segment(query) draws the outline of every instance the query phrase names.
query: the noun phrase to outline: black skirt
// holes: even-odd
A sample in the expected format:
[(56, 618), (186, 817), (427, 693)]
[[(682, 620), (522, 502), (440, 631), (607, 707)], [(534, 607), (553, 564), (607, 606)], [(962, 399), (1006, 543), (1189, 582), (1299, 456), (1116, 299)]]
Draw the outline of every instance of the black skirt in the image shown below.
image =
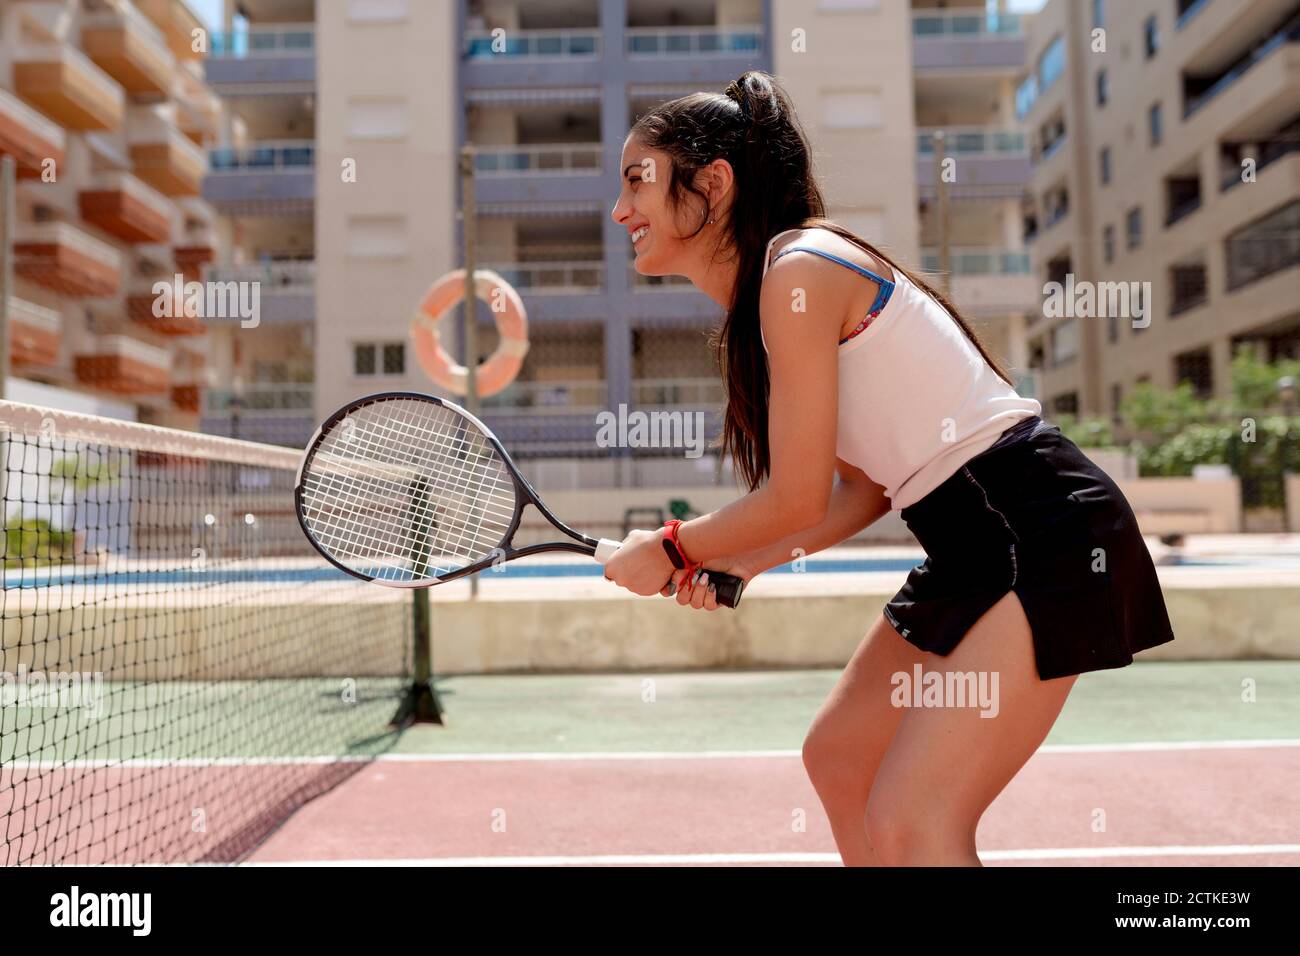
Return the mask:
[(884, 608), (886, 618), (902, 637), (923, 651), (947, 656), (982, 615), (1010, 590), (1018, 596), (1032, 630), (1038, 675), (1043, 680), (1131, 664), (1135, 653), (1174, 640), (1155, 568), (1130, 506), (1115, 483), (1057, 428), (1034, 416), (1008, 429), (991, 448), (972, 459), (921, 500), (901, 510), (901, 517), (927, 553), (925, 562), (910, 572), (905, 585)]

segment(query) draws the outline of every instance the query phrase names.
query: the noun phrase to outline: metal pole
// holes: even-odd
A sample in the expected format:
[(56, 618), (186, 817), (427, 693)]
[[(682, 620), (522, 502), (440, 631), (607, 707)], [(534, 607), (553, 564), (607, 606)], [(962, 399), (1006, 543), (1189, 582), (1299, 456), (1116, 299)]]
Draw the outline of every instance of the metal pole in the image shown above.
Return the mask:
[(10, 361), (9, 334), (9, 305), (13, 292), (13, 240), (15, 229), (15, 194), (16, 164), (13, 156), (5, 155), (0, 158), (0, 400), (5, 397)]
[[(474, 416), (479, 416), (479, 402), (476, 380), (476, 367), (479, 361), (477, 328), (476, 261), (476, 211), (474, 173), (475, 147), (467, 143), (461, 150), (460, 169), (462, 184), (463, 234), (464, 246), (464, 268), (467, 276), (465, 285), (463, 338), (467, 376), (465, 401), (467, 410)], [(478, 578), (474, 574), (470, 579), (471, 599), (476, 599), (478, 592)]]
[(941, 290), (945, 296), (951, 296), (950, 233), (951, 227), (949, 185), (943, 174), (946, 149), (946, 134), (940, 129), (932, 134), (937, 204), (938, 254), (938, 270), (940, 274)]

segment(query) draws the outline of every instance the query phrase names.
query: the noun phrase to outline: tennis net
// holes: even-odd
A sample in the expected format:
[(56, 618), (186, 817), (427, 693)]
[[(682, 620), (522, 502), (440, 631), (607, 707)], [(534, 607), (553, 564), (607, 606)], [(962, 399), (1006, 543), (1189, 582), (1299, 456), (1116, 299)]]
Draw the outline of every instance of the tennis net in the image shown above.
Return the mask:
[(301, 453), (288, 449), (0, 401), (0, 496), (3, 500), (3, 595), (0, 599), (0, 864), (226, 862), (241, 860), (304, 803), (337, 785), (396, 741), (389, 724), (411, 679), (412, 592), (366, 585), (329, 566), (308, 546), (294, 515), (293, 488)]

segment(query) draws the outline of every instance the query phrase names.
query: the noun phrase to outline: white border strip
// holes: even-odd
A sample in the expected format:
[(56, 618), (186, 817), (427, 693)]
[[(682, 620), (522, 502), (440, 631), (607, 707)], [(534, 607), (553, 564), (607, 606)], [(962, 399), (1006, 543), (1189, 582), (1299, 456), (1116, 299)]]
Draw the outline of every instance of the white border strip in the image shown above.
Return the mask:
[[(443, 763), (504, 762), (690, 760), (802, 757), (800, 750), (723, 750), (687, 752), (657, 751), (583, 752), (401, 753), (370, 756), (319, 756), (188, 758), (181, 759), (73, 760), (67, 761), (41, 760), (0, 762), (0, 769), (34, 769), (38, 770), (185, 767), (232, 767), (353, 763)], [(1249, 740), (1152, 742), (1101, 744), (1054, 745), (1040, 747), (1037, 753), (1106, 753), (1278, 748), (1300, 748), (1300, 738)]]
[[(541, 856), (337, 860), (319, 861), (250, 861), (239, 865), (258, 867), (480, 867), (633, 865), (787, 864), (812, 863), (839, 865), (842, 861), (838, 853), (718, 853), (704, 854)], [(1300, 854), (1300, 844), (1268, 844), (1264, 845), (1132, 846), (992, 850), (978, 853), (983, 862), (1091, 859)]]

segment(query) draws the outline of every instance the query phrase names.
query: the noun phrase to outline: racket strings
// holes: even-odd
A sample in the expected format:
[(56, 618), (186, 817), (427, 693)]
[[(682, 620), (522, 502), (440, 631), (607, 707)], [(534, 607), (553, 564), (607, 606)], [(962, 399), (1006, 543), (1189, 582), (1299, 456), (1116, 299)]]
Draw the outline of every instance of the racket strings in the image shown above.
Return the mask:
[(436, 403), (412, 398), (391, 398), (364, 405), (333, 425), (320, 441), (303, 474), (304, 521), (322, 547), (342, 564), (367, 576), (399, 583), (438, 576), (485, 559), (503, 544), (514, 518), (516, 503), (514, 483), (503, 461), (483, 432), (464, 415)]

